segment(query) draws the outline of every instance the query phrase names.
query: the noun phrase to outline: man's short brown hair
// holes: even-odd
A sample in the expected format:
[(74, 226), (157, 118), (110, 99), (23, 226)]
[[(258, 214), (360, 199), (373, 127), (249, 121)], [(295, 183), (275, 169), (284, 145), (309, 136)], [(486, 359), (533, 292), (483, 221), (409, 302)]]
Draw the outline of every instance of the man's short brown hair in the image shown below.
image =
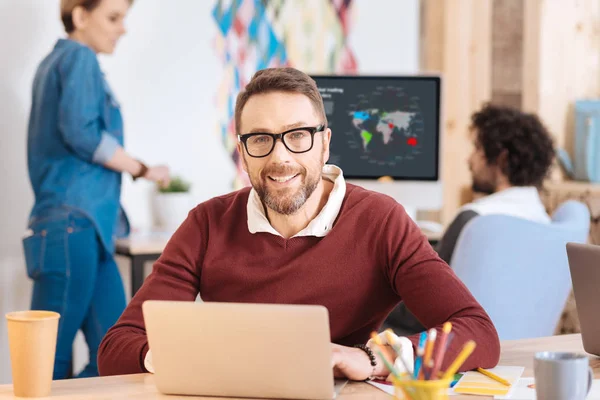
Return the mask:
[[(72, 15), (73, 11), (77, 6), (81, 6), (88, 11), (92, 11), (94, 9), (99, 5), (102, 0), (61, 0), (60, 5), (60, 15), (66, 32), (69, 33), (73, 32), (75, 28)], [(130, 6), (134, 0), (129, 0)]]
[(323, 102), (315, 81), (306, 74), (296, 69), (289, 67), (283, 68), (270, 68), (257, 71), (247, 85), (237, 96), (235, 110), (235, 125), (236, 133), (240, 135), (241, 115), (242, 111), (245, 105), (251, 96), (273, 92), (277, 92), (298, 93), (307, 96), (311, 102), (315, 110), (320, 116), (325, 124), (327, 123)]

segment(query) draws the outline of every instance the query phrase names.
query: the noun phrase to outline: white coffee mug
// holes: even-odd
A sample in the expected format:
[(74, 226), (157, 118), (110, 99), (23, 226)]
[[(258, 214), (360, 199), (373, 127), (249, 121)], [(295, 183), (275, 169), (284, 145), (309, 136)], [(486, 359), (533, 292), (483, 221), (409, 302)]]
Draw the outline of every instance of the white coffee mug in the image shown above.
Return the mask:
[(584, 400), (591, 389), (593, 378), (593, 374), (592, 370), (589, 366), (588, 356), (580, 354), (563, 352), (537, 352), (534, 358), (534, 370), (536, 395), (538, 400)]

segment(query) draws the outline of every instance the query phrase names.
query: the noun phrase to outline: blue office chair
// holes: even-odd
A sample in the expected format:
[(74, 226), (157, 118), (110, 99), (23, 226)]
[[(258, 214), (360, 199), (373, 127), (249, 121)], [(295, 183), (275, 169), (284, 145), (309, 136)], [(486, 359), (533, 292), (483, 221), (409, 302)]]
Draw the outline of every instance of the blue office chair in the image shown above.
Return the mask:
[(476, 217), (466, 225), (460, 235), (450, 264), (457, 275), (466, 285), (490, 316), (496, 327), (501, 340), (529, 338), (553, 335), (571, 289), (571, 283), (566, 250), (566, 242), (585, 243), (589, 232), (590, 216), (588, 208), (582, 203), (575, 201), (567, 201), (560, 206), (553, 215), (551, 224), (541, 224), (514, 217), (499, 215), (489, 215)]

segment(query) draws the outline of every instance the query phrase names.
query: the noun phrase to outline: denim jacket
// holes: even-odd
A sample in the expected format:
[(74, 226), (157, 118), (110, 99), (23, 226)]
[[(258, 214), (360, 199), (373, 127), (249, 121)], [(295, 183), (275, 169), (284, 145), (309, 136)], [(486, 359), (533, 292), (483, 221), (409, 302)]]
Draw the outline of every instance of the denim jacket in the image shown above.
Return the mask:
[(103, 245), (107, 251), (113, 253), (115, 237), (129, 234), (129, 224), (120, 203), (121, 173), (110, 170), (103, 166), (123, 144), (123, 123), (119, 105), (105, 80), (96, 55), (89, 47), (69, 39), (60, 39), (51, 52), (40, 64), (34, 78), (27, 147), (29, 176), (36, 200), (30, 214), (29, 227), (39, 220), (68, 209), (76, 210), (82, 213), (92, 221)]

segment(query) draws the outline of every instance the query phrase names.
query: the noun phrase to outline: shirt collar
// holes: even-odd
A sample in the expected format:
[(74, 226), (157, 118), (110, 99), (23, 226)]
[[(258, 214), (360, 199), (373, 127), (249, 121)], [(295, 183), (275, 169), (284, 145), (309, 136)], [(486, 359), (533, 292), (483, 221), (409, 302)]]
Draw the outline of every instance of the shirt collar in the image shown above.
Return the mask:
[(514, 186), (479, 199), (462, 207), (459, 211), (472, 210), (481, 215), (494, 214), (510, 215), (538, 222), (547, 223), (551, 222), (551, 218), (547, 213), (544, 205), (540, 198), (539, 193), (537, 188), (532, 186), (518, 187)]
[[(342, 171), (339, 167), (329, 164), (325, 164), (322, 170), (323, 178), (329, 180), (334, 183), (333, 188), (325, 205), (319, 213), (304, 229), (292, 237), (310, 236), (324, 237), (331, 229), (340, 211), (346, 191), (346, 186)], [(263, 205), (256, 191), (251, 189), (247, 203), (248, 227), (250, 233), (266, 232), (279, 236), (281, 236), (271, 225), (266, 217)]]
[(514, 186), (475, 200), (475, 203), (507, 202), (508, 201), (514, 203), (539, 203), (539, 193), (537, 188), (530, 186)]

